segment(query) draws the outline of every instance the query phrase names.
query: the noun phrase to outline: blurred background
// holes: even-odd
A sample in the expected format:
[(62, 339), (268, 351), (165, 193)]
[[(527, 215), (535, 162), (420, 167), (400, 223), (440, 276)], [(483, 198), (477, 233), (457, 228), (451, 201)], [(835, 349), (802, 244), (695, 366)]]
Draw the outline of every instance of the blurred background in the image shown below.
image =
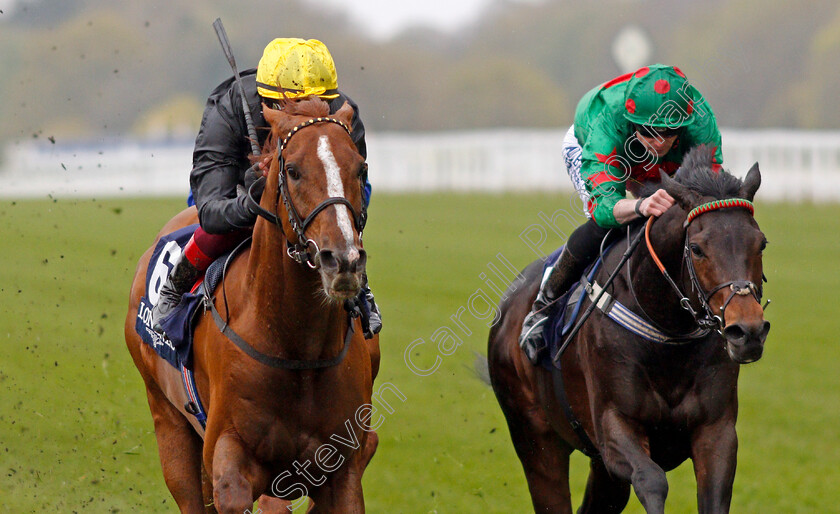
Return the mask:
[[(172, 194), (185, 189), (194, 137), (208, 92), (231, 74), (210, 24), (218, 15), (225, 23), (240, 70), (255, 66), (266, 43), (278, 35), (321, 39), (329, 46), (337, 64), (340, 88), (357, 101), (371, 136), (371, 176), (380, 190), (453, 189), (561, 189), (569, 187), (556, 151), (559, 138), (571, 122), (576, 102), (589, 88), (647, 63), (660, 62), (679, 66), (706, 97), (725, 132), (725, 161), (739, 175), (758, 159), (770, 179), (765, 194), (774, 199), (840, 199), (840, 145), (836, 131), (840, 122), (840, 103), (835, 100), (840, 81), (840, 10), (836, 0), (768, 4), (759, 0), (605, 0), (590, 2), (551, 0), (440, 0), (383, 7), (377, 2), (223, 1), (152, 0), (141, 2), (98, 0), (2, 0), (0, 19), (0, 195), (89, 194), (103, 189), (112, 194)], [(775, 179), (794, 174), (793, 187)]]
[[(574, 196), (558, 151), (582, 93), (622, 73), (655, 61), (679, 66), (706, 97), (722, 126), (725, 166), (740, 177), (758, 160), (763, 175), (755, 216), (771, 243), (764, 256), (771, 331), (763, 359), (741, 369), (739, 389), (739, 457), (732, 512), (790, 513), (835, 512), (840, 501), (840, 439), (839, 304), (830, 293), (839, 289), (840, 147), (840, 4), (835, 0), (768, 2), (760, 0), (426, 0), (413, 2), (261, 0), (0, 0), (0, 510), (19, 512), (172, 512), (176, 509), (163, 481), (143, 383), (125, 348), (123, 330), (129, 285), (138, 260), (162, 225), (185, 206), (193, 143), (208, 93), (231, 74), (211, 25), (218, 16), (224, 21), (240, 70), (256, 66), (265, 44), (277, 36), (315, 38), (325, 41), (338, 65), (339, 87), (358, 102), (366, 126), (373, 197), (365, 239), (371, 283), (383, 312), (382, 367), (374, 387), (391, 384), (405, 395), (380, 429), (380, 448), (363, 480), (369, 513), (529, 512), (531, 499), (494, 392), (475, 376), (475, 356), (486, 353), (487, 321), (463, 315), (468, 330), (458, 351), (441, 356), (431, 336), (460, 314), (479, 291), (495, 302), (509, 277), (495, 276), (504, 261), (519, 269), (554, 250), (583, 217), (557, 215), (558, 226), (543, 227), (543, 220), (568, 208)], [(668, 512), (696, 512), (695, 476), (690, 461), (669, 473)], [(585, 487), (588, 462), (577, 452), (572, 459), (572, 497), (577, 507)], [(409, 358), (420, 368), (440, 367), (430, 376), (417, 376), (405, 362), (406, 349), (418, 342)], [(644, 512), (634, 495), (626, 512)]]

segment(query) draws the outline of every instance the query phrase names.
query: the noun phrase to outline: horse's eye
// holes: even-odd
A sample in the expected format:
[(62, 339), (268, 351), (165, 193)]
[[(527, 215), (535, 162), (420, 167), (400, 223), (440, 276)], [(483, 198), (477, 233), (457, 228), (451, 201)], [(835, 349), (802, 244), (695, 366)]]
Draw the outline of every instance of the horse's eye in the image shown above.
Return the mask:
[(358, 177), (362, 179), (366, 177), (368, 170), (368, 165), (367, 163), (363, 163), (360, 167), (358, 173)]
[(288, 177), (294, 180), (298, 180), (300, 178), (300, 174), (296, 166), (295, 166), (291, 164), (287, 164), (285, 167), (285, 171), (286, 171)]
[(767, 246), (768, 242), (765, 238), (761, 243), (759, 248), (760, 252), (763, 252)]
[(700, 246), (695, 243), (690, 243), (689, 247), (691, 251), (696, 257), (701, 258), (705, 255), (700, 247)]

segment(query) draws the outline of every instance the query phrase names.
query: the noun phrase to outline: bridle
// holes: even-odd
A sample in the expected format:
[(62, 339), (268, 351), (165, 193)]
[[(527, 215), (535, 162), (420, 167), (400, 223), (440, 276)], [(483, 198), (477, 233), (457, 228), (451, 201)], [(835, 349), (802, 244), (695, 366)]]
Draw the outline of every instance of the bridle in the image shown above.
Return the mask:
[[(310, 119), (301, 123), (290, 130), (277, 148), (277, 155), (279, 166), (279, 176), (278, 197), (275, 202), (278, 207), (281, 199), (287, 213), (290, 226), (297, 236), (298, 240), (295, 244), (287, 241), (287, 255), (300, 264), (306, 264), (313, 269), (319, 268), (315, 258), (320, 250), (315, 241), (305, 235), (306, 230), (318, 215), (330, 205), (339, 204), (345, 205), (351, 212), (355, 227), (359, 234), (360, 240), (367, 220), (366, 208), (363, 201), (359, 213), (345, 197), (330, 197), (318, 204), (306, 217), (302, 218), (289, 195), (286, 170), (283, 156), (283, 152), (292, 136), (304, 128), (319, 123), (334, 123), (340, 125), (348, 134), (352, 135), (351, 129), (343, 122), (334, 118), (326, 117), (319, 117)], [(262, 217), (275, 224), (282, 229), (282, 221), (277, 215), (263, 208), (254, 196), (253, 188), (266, 179), (262, 176), (249, 187), (247, 197), (252, 208)], [(366, 163), (360, 176), (360, 184), (363, 190), (366, 177)], [(313, 255), (309, 250), (312, 245), (316, 249)]]
[[(683, 226), (686, 230), (686, 234), (683, 252), (683, 262), (687, 269), (692, 289), (696, 292), (704, 313), (699, 313), (693, 308), (689, 299), (670, 276), (653, 248), (650, 239), (650, 230), (655, 218), (651, 216), (646, 223), (645, 232), (646, 245), (654, 262), (680, 299), (680, 306), (685, 310), (690, 313), (700, 327), (707, 329), (714, 329), (720, 333), (724, 327), (725, 319), (725, 309), (736, 295), (743, 296), (751, 294), (760, 305), (763, 291), (761, 286), (749, 280), (735, 280), (722, 283), (706, 292), (700, 283), (691, 255), (688, 227), (693, 220), (700, 215), (711, 211), (726, 208), (744, 208), (754, 215), (754, 206), (749, 200), (737, 199), (718, 200), (703, 204), (690, 211)], [(714, 313), (709, 303), (712, 295), (729, 286), (730, 292), (720, 309), (720, 316)]]
[[(291, 137), (303, 128), (322, 122), (339, 124), (347, 133), (352, 135), (350, 128), (344, 123), (334, 118), (321, 117), (309, 119), (290, 130), (276, 150), (279, 163), (279, 184), (277, 196), (275, 200), (276, 210), (282, 200), (288, 215), (289, 222), (299, 241), (293, 244), (287, 240), (287, 255), (300, 264), (306, 263), (312, 269), (319, 268), (309, 250), (309, 246), (315, 246), (315, 256), (319, 250), (314, 240), (306, 238), (305, 232), (317, 215), (330, 205), (339, 204), (347, 206), (352, 214), (360, 239), (367, 219), (366, 208), (363, 201), (361, 210), (357, 213), (351, 203), (345, 197), (329, 197), (318, 205), (302, 220), (288, 193), (288, 185), (282, 153)], [(214, 321), (221, 332), (249, 357), (269, 367), (291, 370), (311, 370), (329, 368), (340, 364), (348, 354), (354, 333), (354, 319), (360, 315), (358, 304), (345, 303), (344, 307), (347, 312), (348, 324), (341, 351), (331, 359), (305, 360), (286, 359), (262, 353), (235, 332), (218, 311), (205, 282), (205, 308), (211, 311)], [(254, 187), (261, 181), (265, 182), (265, 177), (260, 177), (248, 188), (247, 197), (250, 207), (262, 217), (275, 224), (283, 231), (282, 221), (278, 215), (261, 207), (254, 194)], [(225, 261), (223, 269), (226, 270), (232, 258), (239, 250), (250, 242), (250, 238), (242, 242)], [(365, 185), (367, 168), (365, 164), (360, 175), (361, 187)], [(226, 313), (231, 312), (227, 306), (227, 293), (224, 297)], [(224, 271), (222, 271), (222, 286), (224, 286)]]

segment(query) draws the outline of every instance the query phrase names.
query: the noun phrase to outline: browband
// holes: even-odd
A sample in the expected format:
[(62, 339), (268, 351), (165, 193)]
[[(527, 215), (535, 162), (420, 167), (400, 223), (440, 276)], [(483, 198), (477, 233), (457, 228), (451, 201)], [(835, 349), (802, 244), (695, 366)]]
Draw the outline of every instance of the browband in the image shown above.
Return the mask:
[(684, 224), (684, 227), (687, 227), (693, 219), (702, 214), (710, 211), (725, 208), (739, 207), (748, 209), (753, 216), (754, 214), (754, 207), (753, 203), (745, 199), (733, 198), (734, 199), (717, 200), (703, 204), (695, 208), (690, 211)]

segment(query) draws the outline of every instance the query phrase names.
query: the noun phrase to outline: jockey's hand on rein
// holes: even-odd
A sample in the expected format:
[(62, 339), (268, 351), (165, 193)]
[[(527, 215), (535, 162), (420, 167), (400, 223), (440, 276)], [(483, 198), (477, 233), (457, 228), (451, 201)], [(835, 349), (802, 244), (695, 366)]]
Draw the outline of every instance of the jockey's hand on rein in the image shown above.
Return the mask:
[[(250, 190), (251, 186), (259, 179), (266, 176), (268, 172), (268, 164), (270, 161), (270, 156), (251, 166), (244, 174), (243, 182), (246, 190)], [(254, 187), (252, 194), (257, 201), (261, 196), (265, 186), (265, 179), (261, 183)]]
[(265, 156), (259, 163), (259, 168), (262, 173), (262, 176), (267, 177), (270, 168), (270, 164), (273, 156)]
[(663, 189), (658, 189), (655, 193), (643, 200), (639, 208), (641, 212), (645, 217), (654, 216), (660, 216), (672, 206), (676, 201)]

